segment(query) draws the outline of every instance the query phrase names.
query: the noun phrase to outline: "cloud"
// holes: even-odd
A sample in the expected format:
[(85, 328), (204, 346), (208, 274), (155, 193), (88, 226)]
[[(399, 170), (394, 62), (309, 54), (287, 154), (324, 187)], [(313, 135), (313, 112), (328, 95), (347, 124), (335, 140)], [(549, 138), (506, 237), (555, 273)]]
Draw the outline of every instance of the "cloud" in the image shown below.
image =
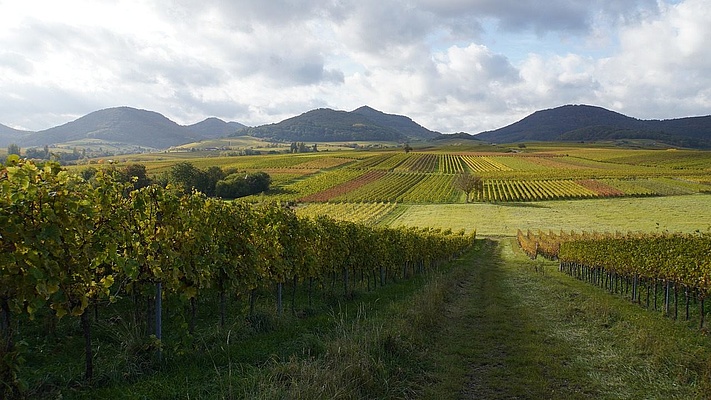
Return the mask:
[(655, 10), (657, 6), (656, 0), (635, 0), (629, 1), (607, 0), (549, 0), (544, 2), (534, 0), (419, 0), (420, 5), (433, 13), (446, 18), (471, 19), (489, 18), (498, 21), (499, 28), (509, 31), (520, 31), (532, 30), (541, 34), (548, 32), (563, 32), (583, 34), (590, 31), (597, 20), (602, 19), (613, 21), (627, 20), (638, 18), (641, 14), (646, 14)]
[(351, 109), (367, 104), (390, 113), (406, 114), (429, 128), (446, 132), (463, 131), (476, 132), (509, 124), (535, 110), (570, 103), (591, 103), (644, 118), (664, 118), (703, 113), (709, 109), (711, 57), (704, 44), (711, 35), (707, 0), (629, 0), (549, 0), (286, 0), (264, 1), (238, 0), (152, 0), (43, 2), (39, 0), (0, 4), (0, 123), (41, 130), (101, 108), (123, 105), (156, 110), (185, 125), (212, 115), (252, 125), (274, 122), (319, 107)]
[(620, 52), (612, 57), (599, 62), (598, 73), (605, 89), (599, 97), (608, 104), (614, 104), (621, 110), (643, 118), (669, 118), (687, 116), (711, 109), (711, 77), (708, 73), (711, 68), (711, 58), (707, 43), (711, 33), (711, 12), (705, 0), (688, 0), (681, 3), (664, 7), (661, 14), (656, 18), (648, 19), (622, 29), (620, 33)]

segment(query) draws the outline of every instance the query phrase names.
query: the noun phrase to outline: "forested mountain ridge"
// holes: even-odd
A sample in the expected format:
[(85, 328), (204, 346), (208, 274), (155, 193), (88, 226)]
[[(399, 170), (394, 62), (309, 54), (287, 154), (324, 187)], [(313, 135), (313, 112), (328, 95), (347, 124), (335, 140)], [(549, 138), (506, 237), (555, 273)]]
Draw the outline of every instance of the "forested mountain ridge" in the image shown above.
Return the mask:
[(209, 118), (201, 122), (187, 126), (180, 125), (159, 113), (130, 107), (114, 107), (93, 112), (75, 120), (56, 127), (36, 132), (26, 132), (0, 127), (0, 146), (6, 146), (10, 143), (15, 143), (23, 147), (40, 147), (46, 145), (66, 144), (70, 142), (91, 139), (97, 139), (114, 143), (160, 149), (182, 144), (213, 138), (226, 136), (245, 126), (235, 122), (225, 122), (216, 118)]
[[(163, 149), (183, 144), (222, 137), (247, 135), (270, 140), (287, 142), (368, 141), (388, 141), (402, 142), (454, 137), (427, 129), (406, 116), (385, 113), (366, 106), (350, 111), (343, 111), (326, 108), (315, 109), (276, 123), (250, 127), (234, 122), (226, 122), (216, 118), (209, 118), (192, 125), (181, 125), (156, 112), (128, 107), (117, 107), (96, 111), (63, 125), (37, 132), (23, 131), (0, 125), (0, 148), (13, 143), (25, 148), (81, 143), (87, 140), (96, 140), (155, 149)], [(471, 136), (471, 138), (496, 143), (507, 143), (527, 141), (600, 141), (634, 139), (651, 140), (675, 146), (697, 148), (711, 148), (711, 115), (664, 120), (640, 120), (600, 107), (585, 105), (566, 105), (560, 107), (538, 111), (511, 125)], [(460, 131), (459, 138), (465, 137)]]
[(404, 116), (383, 113), (366, 106), (364, 106), (350, 112), (323, 108), (313, 110), (277, 123), (242, 129), (237, 134), (284, 141), (310, 141), (314, 142), (329, 141), (395, 141), (402, 142), (410, 140), (416, 140), (431, 139), (441, 134), (429, 130), (416, 123), (409, 118)]
[(635, 139), (645, 139), (658, 141), (677, 146), (700, 148), (711, 148), (711, 116), (693, 117), (665, 120), (641, 120), (599, 107), (586, 105), (567, 105), (556, 108), (538, 111), (513, 124), (494, 130), (480, 133), (475, 137), (491, 142), (504, 143), (528, 141), (589, 141)]
[(22, 140), (26, 136), (33, 132), (27, 131), (19, 130), (0, 124), (0, 146), (5, 147), (12, 143), (16, 143)]

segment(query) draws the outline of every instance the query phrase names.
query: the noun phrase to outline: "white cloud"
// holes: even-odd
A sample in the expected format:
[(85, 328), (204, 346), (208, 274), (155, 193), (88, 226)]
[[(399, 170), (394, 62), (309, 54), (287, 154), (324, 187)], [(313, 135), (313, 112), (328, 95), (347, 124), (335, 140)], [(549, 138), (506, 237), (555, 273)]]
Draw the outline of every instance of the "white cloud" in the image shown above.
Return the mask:
[(611, 58), (601, 61), (598, 70), (604, 89), (601, 100), (617, 104), (622, 111), (631, 113), (642, 118), (670, 118), (702, 114), (707, 114), (711, 107), (711, 52), (707, 42), (711, 35), (711, 8), (706, 0), (688, 0), (678, 4), (665, 6), (659, 16), (622, 29), (620, 33), (620, 53)]
[(43, 130), (101, 108), (124, 105), (154, 110), (186, 125), (212, 115), (253, 125), (274, 122), (319, 107), (350, 109), (366, 104), (386, 112), (404, 114), (429, 128), (446, 132), (487, 130), (511, 123), (533, 111), (568, 103), (591, 103), (644, 118), (664, 118), (708, 113), (711, 99), (711, 55), (705, 44), (711, 33), (709, 0), (686, 0), (672, 4), (659, 0), (552, 0), (544, 3), (536, 0), (291, 0), (257, 1), (248, 0), (108, 1), (69, 0), (61, 2), (30, 0), (0, 4), (0, 124)]

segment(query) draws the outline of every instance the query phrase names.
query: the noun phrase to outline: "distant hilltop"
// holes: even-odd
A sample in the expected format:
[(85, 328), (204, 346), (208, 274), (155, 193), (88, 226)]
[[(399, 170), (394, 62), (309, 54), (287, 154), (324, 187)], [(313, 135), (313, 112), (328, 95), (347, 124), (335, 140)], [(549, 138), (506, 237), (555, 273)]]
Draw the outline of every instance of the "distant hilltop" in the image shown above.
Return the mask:
[(665, 120), (640, 120), (599, 107), (586, 105), (567, 105), (556, 108), (538, 111), (513, 124), (496, 130), (480, 133), (475, 137), (489, 142), (504, 143), (531, 141), (566, 141), (570, 142), (619, 140), (624, 139), (644, 139), (653, 140), (676, 146), (696, 148), (711, 148), (711, 116), (693, 117)]
[(313, 110), (277, 123), (251, 128), (244, 128), (236, 133), (239, 134), (285, 141), (306, 141), (310, 142), (329, 141), (393, 141), (402, 142), (410, 140), (424, 140), (434, 138), (442, 134), (427, 129), (416, 123), (408, 117), (380, 112), (367, 106), (364, 106), (350, 112), (322, 108)]
[(95, 142), (105, 142), (156, 149), (161, 149), (214, 138), (248, 136), (283, 142), (384, 141), (407, 142), (455, 137), (459, 139), (468, 138), (497, 143), (506, 143), (540, 141), (556, 141), (585, 142), (631, 139), (653, 140), (674, 146), (696, 148), (711, 148), (711, 116), (705, 116), (663, 120), (641, 120), (599, 107), (587, 105), (566, 105), (560, 107), (538, 111), (515, 123), (502, 128), (473, 135), (462, 132), (452, 135), (447, 135), (425, 128), (406, 116), (384, 113), (367, 106), (350, 111), (342, 111), (325, 108), (315, 109), (273, 124), (251, 127), (235, 122), (226, 122), (214, 117), (192, 125), (179, 125), (157, 112), (126, 107), (117, 107), (96, 111), (66, 124), (38, 132), (20, 131), (0, 124), (0, 147), (5, 147), (11, 143), (24, 147), (63, 145), (90, 139)]

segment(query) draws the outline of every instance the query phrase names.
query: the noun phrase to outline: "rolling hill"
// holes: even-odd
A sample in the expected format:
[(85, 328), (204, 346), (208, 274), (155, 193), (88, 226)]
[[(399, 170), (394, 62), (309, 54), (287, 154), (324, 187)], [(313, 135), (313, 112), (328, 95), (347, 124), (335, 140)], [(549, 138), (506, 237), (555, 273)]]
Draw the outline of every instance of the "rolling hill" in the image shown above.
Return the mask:
[(86, 139), (96, 139), (154, 148), (164, 148), (192, 141), (198, 140), (198, 136), (185, 127), (179, 125), (160, 114), (155, 112), (126, 107), (118, 107), (96, 111), (66, 124), (31, 134), (24, 141), (24, 146), (37, 146), (50, 145)]
[(27, 131), (19, 130), (0, 124), (0, 147), (7, 147), (8, 145), (13, 143), (18, 144), (24, 139), (24, 137), (32, 133), (33, 132)]
[(201, 122), (187, 126), (183, 126), (176, 123), (156, 112), (127, 107), (117, 107), (96, 111), (68, 123), (42, 131), (27, 133), (8, 132), (5, 136), (0, 129), (0, 139), (8, 138), (24, 147), (37, 147), (47, 145), (63, 144), (80, 141), (104, 141), (108, 143), (118, 143), (129, 146), (139, 146), (149, 148), (161, 149), (192, 142), (226, 136), (245, 126), (235, 122), (225, 122), (216, 118), (209, 118)]
[(591, 141), (633, 139), (645, 139), (658, 141), (677, 146), (699, 148), (711, 148), (711, 116), (682, 118), (669, 120), (641, 120), (599, 107), (586, 105), (567, 105), (536, 112), (515, 123), (499, 129), (478, 134), (477, 138), (491, 142), (506, 143), (528, 141)]
[(247, 126), (236, 122), (226, 122), (220, 119), (214, 117), (210, 117), (196, 124), (185, 126), (190, 130), (204, 139), (212, 139), (224, 137), (234, 134), (237, 131)]
[[(159, 149), (205, 140), (233, 136), (250, 136), (284, 142), (375, 141), (391, 141), (402, 142), (454, 137), (426, 129), (406, 116), (383, 113), (366, 105), (350, 112), (323, 108), (313, 110), (277, 123), (250, 128), (235, 122), (226, 122), (216, 118), (208, 118), (196, 124), (185, 126), (177, 124), (159, 113), (127, 107), (118, 107), (96, 111), (69, 123), (39, 132), (20, 131), (0, 124), (0, 146), (5, 147), (12, 142), (24, 148), (87, 142), (98, 143), (102, 142)], [(667, 120), (641, 120), (599, 107), (586, 105), (566, 105), (556, 108), (538, 111), (509, 126), (471, 136), (471, 138), (488, 142), (505, 143), (528, 141), (603, 141), (633, 139), (645, 139), (682, 147), (711, 148), (711, 116), (692, 117)], [(457, 139), (467, 139), (467, 135), (459, 132)]]
[(405, 116), (386, 114), (365, 106), (350, 112), (323, 108), (313, 110), (277, 123), (242, 129), (237, 134), (283, 141), (304, 141), (315, 142), (338, 141), (401, 141), (431, 139), (441, 134), (426, 129)]

